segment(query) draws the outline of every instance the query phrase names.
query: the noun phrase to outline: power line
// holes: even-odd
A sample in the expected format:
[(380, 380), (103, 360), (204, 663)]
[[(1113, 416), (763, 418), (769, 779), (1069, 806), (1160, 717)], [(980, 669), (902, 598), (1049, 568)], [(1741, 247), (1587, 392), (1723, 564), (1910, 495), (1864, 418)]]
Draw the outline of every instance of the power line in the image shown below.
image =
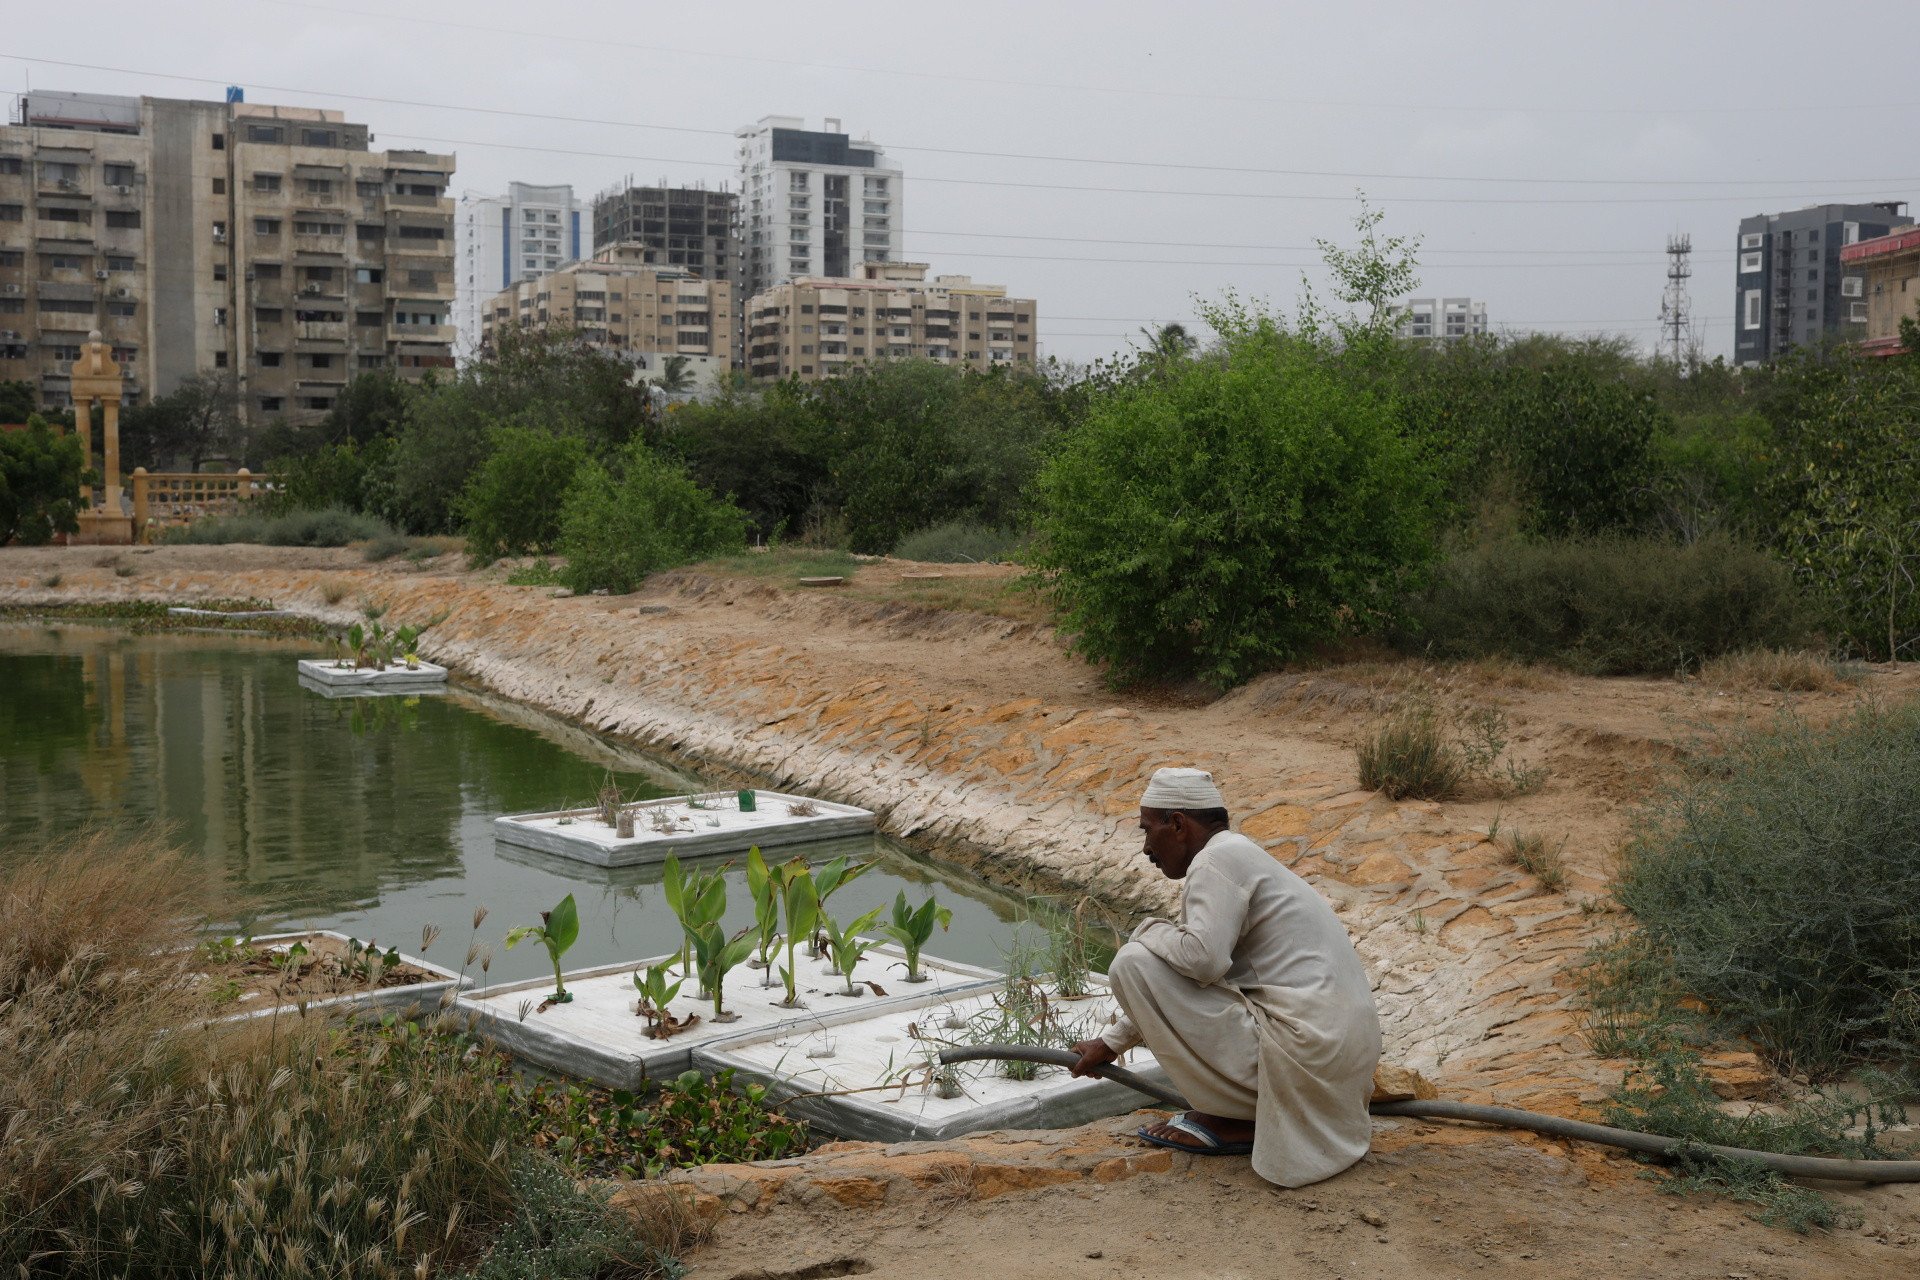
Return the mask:
[(1406, 103), (1375, 100), (1322, 100), (1267, 96), (1218, 94), (1156, 88), (1149, 85), (1110, 86), (1022, 80), (917, 70), (819, 62), (651, 44), (502, 27), (440, 18), (417, 18), (391, 11), (382, 13), (313, 4), (303, 0), (265, 0), (283, 7), (415, 23), (436, 28), (464, 29), (502, 35), (672, 55), (914, 79), (939, 80), (1004, 88), (1028, 88), (1125, 96), (1351, 110), (1383, 110), (1397, 113), (1420, 112), (1630, 115), (1728, 114), (1822, 112), (1882, 112), (1920, 108), (1920, 102), (1865, 104), (1807, 102), (1788, 106), (1768, 103), (1734, 106), (1619, 106), (1599, 107), (1432, 102)]
[[(1287, 245), (1149, 240), (952, 231), (908, 228), (903, 234), (966, 238), (1008, 239), (1049, 242), (1147, 246), (1151, 247), (1265, 251), (1270, 252), (1319, 252), (1319, 245)], [(1432, 252), (1465, 255), (1498, 255), (1529, 254), (1542, 256), (1621, 255), (1652, 262), (1659, 260), (1644, 248), (1626, 249), (1447, 249), (1422, 244), (1421, 249)], [(1734, 257), (1736, 250), (1697, 250), (1702, 255)]]
[[(1859, 196), (1861, 186), (1896, 187), (1920, 183), (1920, 178), (1808, 179), (1547, 179), (1294, 170), (1061, 156), (890, 144), (896, 150), (985, 158), (1231, 172), (1276, 176), (1480, 183), (1521, 183), (1547, 185), (1741, 185), (1849, 186), (1857, 189), (1830, 196)], [(253, 87), (271, 92), (555, 123), (637, 129), (733, 139), (731, 130), (519, 110), (256, 83)], [(1689, 203), (1807, 198), (1804, 192), (1799, 196), (1693, 196), (1622, 198), (1577, 198), (1393, 196), (1395, 203), (1548, 204)], [(1130, 194), (1204, 195), (1210, 198), (1238, 198), (1349, 201), (1352, 195), (1287, 195), (1235, 192), (1196, 192), (915, 176), (915, 182), (939, 182)], [(33, 64), (224, 86), (231, 80), (8, 54), (9, 59)], [(628, 156), (611, 158), (732, 168), (731, 163)], [(504, 147), (511, 144), (442, 140), (448, 145)]]

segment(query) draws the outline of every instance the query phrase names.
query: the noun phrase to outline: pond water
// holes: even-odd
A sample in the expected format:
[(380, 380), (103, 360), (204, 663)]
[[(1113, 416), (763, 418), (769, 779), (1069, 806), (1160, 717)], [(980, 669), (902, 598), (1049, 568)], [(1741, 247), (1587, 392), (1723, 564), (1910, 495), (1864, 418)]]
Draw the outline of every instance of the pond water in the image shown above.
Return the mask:
[[(648, 797), (708, 788), (695, 777), (549, 716), (457, 686), (426, 696), (331, 699), (299, 686), (294, 661), (317, 651), (313, 643), (210, 633), (139, 634), (110, 626), (0, 624), (0, 861), (30, 857), (46, 837), (100, 821), (163, 820), (181, 844), (217, 863), (250, 905), (248, 919), (218, 922), (223, 932), (321, 926), (417, 952), (424, 924), (444, 931), (427, 956), (459, 969), (476, 906), (490, 909), (478, 939), (492, 954), (486, 981), (497, 983), (549, 971), (536, 943), (506, 951), (503, 935), (573, 892), (582, 918), (582, 937), (565, 958), (568, 969), (642, 958), (676, 948), (680, 931), (661, 894), (659, 867), (611, 871), (495, 845), (491, 823), (499, 814), (588, 804), (609, 772), (628, 796)], [(901, 888), (915, 905), (931, 890), (953, 911), (952, 928), (928, 949), (957, 960), (995, 965), (1028, 908), (1027, 900), (913, 856), (883, 838), (806, 847), (812, 860), (843, 851), (878, 860), (875, 868), (834, 896), (831, 910), (842, 921), (891, 902)], [(729, 929), (743, 927), (752, 916), (740, 858), (729, 876)]]

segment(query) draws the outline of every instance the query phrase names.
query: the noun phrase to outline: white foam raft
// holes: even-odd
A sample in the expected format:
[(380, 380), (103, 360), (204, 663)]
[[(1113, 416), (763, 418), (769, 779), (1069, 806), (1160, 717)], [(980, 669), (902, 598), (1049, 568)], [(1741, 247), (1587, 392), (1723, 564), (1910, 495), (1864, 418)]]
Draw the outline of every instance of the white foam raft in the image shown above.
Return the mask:
[[(951, 1016), (963, 1020), (991, 1011), (1001, 985), (946, 995), (935, 994), (885, 1006), (841, 1009), (812, 1024), (745, 1033), (695, 1048), (693, 1065), (704, 1072), (735, 1071), (735, 1084), (758, 1083), (767, 1088), (770, 1101), (786, 1101), (789, 1112), (840, 1138), (883, 1142), (936, 1141), (985, 1130), (1065, 1128), (1133, 1110), (1151, 1102), (1145, 1096), (1114, 1082), (1072, 1078), (1064, 1068), (1040, 1067), (1032, 1080), (1007, 1078), (996, 1061), (954, 1067), (960, 1088), (959, 1096), (943, 1097), (932, 1085), (932, 1063), (943, 1043), (957, 1034), (943, 1025)], [(1097, 976), (1094, 996), (1053, 1003), (1091, 1036), (1107, 1023), (1116, 1007)], [(1164, 1082), (1164, 1073), (1146, 1050), (1135, 1050), (1122, 1065), (1139, 1075)]]
[(439, 690), (445, 687), (449, 670), (443, 666), (421, 660), (414, 669), (398, 664), (379, 670), (356, 668), (327, 659), (299, 660), (298, 671), (301, 683), (331, 694), (414, 693)]
[[(420, 957), (401, 952), (400, 961), (434, 976), (418, 983), (348, 992), (305, 1001), (304, 1008), (307, 1012), (348, 1013), (358, 1016), (388, 1012), (428, 1014), (437, 1008), (446, 991), (470, 985), (471, 978)], [(249, 940), (254, 946), (283, 952), (295, 943), (325, 937), (345, 945), (350, 936), (335, 930), (305, 930), (257, 937)], [(257, 1008), (245, 1009), (214, 1020), (224, 1022), (270, 1017), (277, 1012), (296, 1014), (300, 1007), (291, 1002), (281, 1005), (268, 1000)]]
[(700, 1021), (663, 1041), (647, 1037), (648, 1022), (638, 1014), (632, 974), (666, 957), (593, 968), (563, 975), (572, 1002), (538, 1008), (554, 987), (552, 977), (465, 991), (458, 998), (459, 1010), (479, 1016), (478, 1031), (514, 1057), (534, 1065), (615, 1088), (636, 1088), (645, 1079), (675, 1076), (694, 1065), (694, 1052), (707, 1043), (743, 1035), (816, 1026), (843, 1010), (868, 1011), (998, 987), (1000, 976), (991, 970), (922, 956), (923, 983), (905, 982), (902, 955), (895, 947), (883, 946), (872, 949), (855, 969), (856, 984), (877, 983), (885, 995), (861, 985), (862, 996), (846, 997), (844, 978), (825, 975), (826, 959), (809, 959), (802, 947), (796, 953), (802, 1009), (781, 1008), (785, 990), (777, 975), (785, 950), (777, 952), (773, 986), (761, 987), (762, 971), (742, 965), (727, 976), (724, 1004), (739, 1017), (730, 1023), (713, 1022), (711, 1000), (696, 999), (697, 982), (689, 977), (670, 1009), (677, 1019), (696, 1013)]
[(633, 836), (625, 837), (601, 821), (597, 809), (576, 809), (502, 816), (494, 821), (497, 842), (541, 851), (608, 868), (662, 861), (670, 851), (682, 857), (718, 854), (860, 835), (875, 830), (875, 814), (862, 808), (756, 789), (754, 811), (742, 811), (736, 793), (672, 797), (626, 804), (634, 819)]

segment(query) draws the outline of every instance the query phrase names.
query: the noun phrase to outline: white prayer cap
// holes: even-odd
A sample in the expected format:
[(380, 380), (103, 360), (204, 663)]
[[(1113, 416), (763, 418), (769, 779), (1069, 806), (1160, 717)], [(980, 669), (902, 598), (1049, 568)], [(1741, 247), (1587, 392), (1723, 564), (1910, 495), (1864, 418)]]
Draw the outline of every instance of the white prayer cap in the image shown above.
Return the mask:
[(1209, 772), (1193, 768), (1169, 767), (1156, 770), (1152, 776), (1141, 801), (1142, 807), (1165, 810), (1201, 810), (1226, 807), (1224, 798)]

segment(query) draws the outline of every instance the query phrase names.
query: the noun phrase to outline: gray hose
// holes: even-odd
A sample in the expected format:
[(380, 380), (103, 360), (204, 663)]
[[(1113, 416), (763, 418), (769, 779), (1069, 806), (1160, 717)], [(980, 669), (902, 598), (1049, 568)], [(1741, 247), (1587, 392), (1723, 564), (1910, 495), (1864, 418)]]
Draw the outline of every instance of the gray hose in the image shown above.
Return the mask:
[[(1380, 1116), (1455, 1120), (1528, 1130), (1548, 1136), (1597, 1143), (1660, 1157), (1695, 1152), (1759, 1164), (1788, 1176), (1833, 1181), (1876, 1183), (1920, 1182), (1920, 1160), (1867, 1160), (1789, 1155), (1701, 1143), (1508, 1108), (1437, 1100), (1414, 1100), (1373, 1104), (1369, 1111)], [(945, 1050), (939, 1056), (943, 1064), (989, 1059), (1014, 1059), (1070, 1068), (1079, 1058), (1068, 1050), (992, 1044)], [(1170, 1089), (1119, 1068), (1107, 1066), (1094, 1073), (1176, 1108), (1186, 1108), (1185, 1100)]]

